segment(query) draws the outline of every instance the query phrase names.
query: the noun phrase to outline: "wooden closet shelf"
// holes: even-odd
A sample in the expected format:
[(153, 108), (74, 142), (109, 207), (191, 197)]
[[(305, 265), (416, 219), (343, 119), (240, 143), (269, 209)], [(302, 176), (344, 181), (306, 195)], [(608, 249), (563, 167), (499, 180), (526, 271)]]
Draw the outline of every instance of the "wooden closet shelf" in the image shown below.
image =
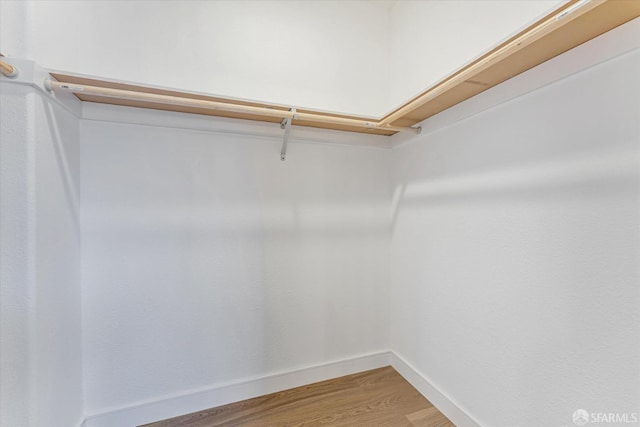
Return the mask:
[[(381, 119), (368, 117), (334, 114), (306, 109), (297, 110), (298, 116), (294, 117), (292, 124), (296, 125), (382, 135), (392, 135), (418, 123), (577, 46), (635, 18), (640, 16), (640, 0), (572, 0), (545, 17), (430, 88)], [(280, 105), (238, 100), (214, 96), (208, 96), (173, 90), (167, 90), (100, 79), (82, 77), (67, 73), (51, 73), (52, 77), (63, 83), (174, 97), (190, 100), (208, 101), (242, 107), (233, 109), (241, 111), (226, 111), (222, 109), (203, 108), (192, 105), (173, 105), (168, 103), (103, 96), (75, 91), (75, 96), (83, 101), (242, 119), (269, 122), (280, 122), (282, 118), (273, 115), (279, 112), (289, 113), (290, 108)], [(259, 108), (248, 108), (243, 112), (242, 106)]]

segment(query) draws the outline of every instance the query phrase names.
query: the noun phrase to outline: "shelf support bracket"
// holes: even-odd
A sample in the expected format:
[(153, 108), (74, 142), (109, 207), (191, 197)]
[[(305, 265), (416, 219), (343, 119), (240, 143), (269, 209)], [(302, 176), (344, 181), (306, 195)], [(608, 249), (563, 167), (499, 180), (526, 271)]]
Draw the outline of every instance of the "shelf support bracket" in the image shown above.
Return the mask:
[(297, 118), (296, 109), (292, 107), (291, 112), (294, 114), (290, 117), (284, 118), (280, 124), (281, 129), (284, 129), (285, 131), (281, 153), (281, 161), (285, 161), (286, 157), (286, 153), (289, 136), (291, 128), (292, 120)]

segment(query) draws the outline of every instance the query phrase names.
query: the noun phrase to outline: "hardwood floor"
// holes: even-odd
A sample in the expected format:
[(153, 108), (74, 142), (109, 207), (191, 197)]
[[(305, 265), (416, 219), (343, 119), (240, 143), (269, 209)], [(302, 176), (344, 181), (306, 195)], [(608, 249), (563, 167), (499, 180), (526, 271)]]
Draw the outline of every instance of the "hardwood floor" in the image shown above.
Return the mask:
[(239, 426), (248, 427), (341, 426), (430, 427), (456, 427), (390, 366), (267, 395), (145, 425), (147, 427), (223, 427)]

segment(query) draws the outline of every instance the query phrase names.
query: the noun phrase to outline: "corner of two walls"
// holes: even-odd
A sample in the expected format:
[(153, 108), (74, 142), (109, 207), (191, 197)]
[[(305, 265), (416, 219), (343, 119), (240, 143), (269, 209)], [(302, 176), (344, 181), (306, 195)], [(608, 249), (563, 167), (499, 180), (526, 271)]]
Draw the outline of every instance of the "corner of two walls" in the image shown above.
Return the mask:
[(9, 426), (78, 426), (83, 420), (80, 276), (79, 181), (79, 143), (77, 118), (31, 88), (2, 82), (2, 135), (1, 177), (2, 193), (2, 225), (0, 241), (2, 270), (1, 305), (1, 347), (2, 406), (0, 410), (1, 424)]
[(196, 125), (194, 117), (156, 112), (166, 118), (163, 125), (132, 124), (83, 119), (81, 127), (82, 282), (86, 413), (90, 415), (119, 410), (181, 394), (192, 394), (230, 384), (388, 351), (388, 150), (358, 146), (311, 143), (297, 138), (297, 129), (293, 130), (286, 161), (280, 161), (281, 138), (187, 129), (182, 124)]
[(86, 417), (106, 413), (102, 420), (111, 425), (113, 411), (217, 387), (299, 371), (312, 378), (324, 375), (309, 368), (334, 365), (325, 372), (383, 363), (388, 349), (388, 150), (378, 148), (310, 143), (293, 135), (286, 163), (279, 160), (280, 138), (190, 129), (194, 117), (166, 114), (162, 126), (80, 119), (44, 98), (35, 89), (5, 83), (2, 94), (2, 264), (16, 267), (2, 270), (2, 425), (75, 426)]
[(2, 425), (66, 426), (79, 424), (83, 417), (171, 396), (355, 358), (379, 364), (388, 344), (388, 215), (388, 152), (384, 149), (291, 140), (287, 162), (279, 161), (280, 139), (193, 130), (169, 126), (193, 118), (177, 117), (154, 126), (79, 119), (30, 88), (3, 83), (2, 170), (2, 264), (17, 267), (3, 270), (2, 303)]
[(640, 106), (638, 30), (637, 19), (428, 120), (420, 136), (393, 149), (391, 350), (470, 418), (460, 425), (571, 425), (573, 412), (581, 408), (590, 413), (617, 413), (632, 419), (640, 413), (640, 343), (639, 328), (640, 237)]
[[(33, 406), (32, 416), (46, 425), (73, 424), (82, 414), (82, 375), (87, 415), (222, 384), (379, 351), (393, 350), (442, 394), (482, 425), (569, 425), (573, 411), (638, 412), (638, 338), (633, 333), (638, 325), (638, 167), (638, 49), (584, 67), (577, 74), (523, 91), (514, 99), (474, 111), (474, 105), (549, 69), (546, 64), (432, 119), (423, 135), (390, 151), (295, 142), (285, 163), (278, 159), (280, 140), (137, 124), (80, 121), (49, 105), (41, 109), (39, 95), (27, 94), (23, 117), (3, 119), (3, 194), (14, 194), (18, 203), (3, 210), (2, 261), (5, 266), (14, 240), (28, 235), (18, 270), (2, 272), (4, 280), (29, 283), (28, 290), (2, 286), (2, 386), (18, 390), (2, 420), (19, 420)], [(82, 292), (79, 283), (78, 203), (82, 205)], [(15, 187), (6, 174), (21, 174), (26, 187)], [(580, 59), (573, 53), (552, 60), (561, 64)], [(6, 292), (15, 292), (16, 307), (6, 306)], [(607, 52), (591, 42), (580, 51)], [(4, 143), (26, 140), (24, 148)], [(4, 334), (8, 327), (26, 336)], [(80, 350), (80, 306), (83, 334)], [(441, 119), (460, 113), (459, 119)]]

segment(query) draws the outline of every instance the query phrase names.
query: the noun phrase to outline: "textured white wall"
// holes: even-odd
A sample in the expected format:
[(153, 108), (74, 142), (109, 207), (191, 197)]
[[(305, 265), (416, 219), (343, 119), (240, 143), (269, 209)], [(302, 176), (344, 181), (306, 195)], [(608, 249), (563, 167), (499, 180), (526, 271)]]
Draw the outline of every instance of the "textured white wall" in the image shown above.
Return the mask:
[(80, 286), (80, 248), (78, 195), (79, 191), (79, 138), (77, 118), (45, 100), (32, 89), (3, 83), (1, 87), (1, 163), (2, 200), (0, 235), (1, 290), (0, 307), (1, 320), (0, 365), (1, 389), (0, 424), (8, 426), (77, 426), (83, 418)]
[[(292, 144), (289, 162), (279, 162), (280, 140), (85, 120), (82, 124), (83, 347), (85, 397), (89, 414), (236, 380), (391, 348), (407, 360), (484, 425), (570, 425), (570, 414), (580, 406), (593, 411), (638, 411), (638, 313), (640, 269), (638, 177), (638, 51), (440, 129), (427, 124), (425, 134), (394, 152), (332, 145)], [(82, 415), (77, 231), (78, 135), (72, 117), (43, 105), (31, 90), (9, 90), (2, 86), (2, 223), (0, 228), (2, 425), (76, 425)], [(392, 280), (388, 274), (390, 160), (393, 165)]]
[(367, 2), (355, 1), (186, 1), (52, 1), (16, 2), (0, 0), (0, 51), (35, 60), (44, 67), (142, 83), (284, 104), (358, 114), (380, 115), (387, 111), (388, 11)]
[(88, 121), (82, 123), (82, 277), (86, 410), (89, 414), (232, 381), (300, 368), (387, 349), (388, 223), (388, 150), (292, 142), (286, 163), (279, 159), (281, 141), (157, 127)]
[(33, 202), (33, 192), (29, 189), (27, 180), (29, 159), (32, 157), (33, 141), (27, 137), (30, 121), (29, 113), (32, 109), (33, 95), (27, 99), (28, 89), (1, 84), (0, 104), (0, 202), (0, 379), (0, 425), (27, 425), (29, 421), (29, 321), (31, 310), (29, 299), (29, 290), (31, 286), (31, 268), (29, 256), (31, 249), (29, 235), (31, 228), (29, 220)]
[(388, 110), (399, 106), (534, 22), (555, 8), (563, 4), (566, 0), (530, 0), (524, 1), (502, 0), (481, 1), (475, 0), (415, 1), (399, 0), (390, 11), (390, 41)]
[[(463, 112), (474, 100), (456, 107), (461, 119), (439, 127), (431, 127), (412, 142), (393, 149), (394, 187), (391, 289), (391, 347), (483, 426), (510, 426), (571, 425), (573, 412), (582, 407), (590, 412), (639, 413), (640, 396), (640, 221), (640, 84), (640, 51), (631, 52), (467, 118)], [(574, 57), (559, 59), (558, 68), (569, 68)], [(614, 46), (608, 41), (593, 47), (605, 53)]]

